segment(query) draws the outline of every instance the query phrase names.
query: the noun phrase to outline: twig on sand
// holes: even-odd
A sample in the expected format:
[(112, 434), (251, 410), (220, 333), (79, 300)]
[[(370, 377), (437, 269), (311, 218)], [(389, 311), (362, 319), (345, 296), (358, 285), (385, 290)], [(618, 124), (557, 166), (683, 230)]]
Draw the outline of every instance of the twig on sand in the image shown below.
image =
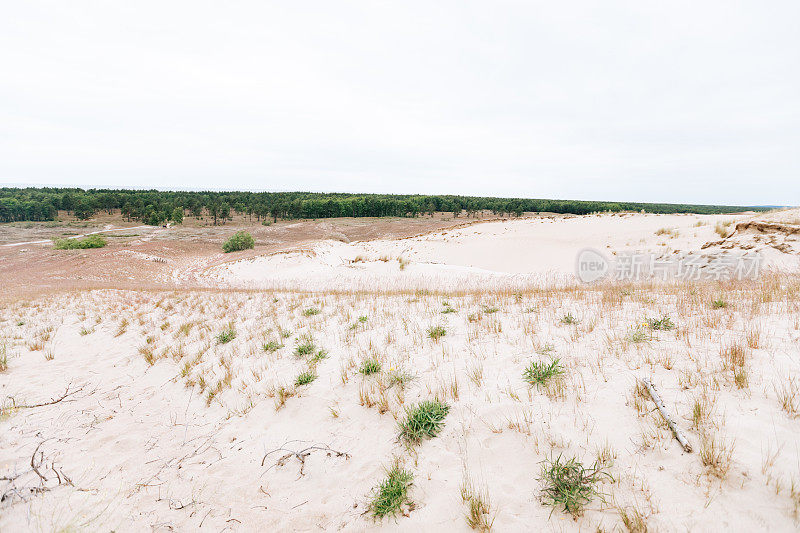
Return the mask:
[(72, 383), (69, 383), (66, 388), (64, 392), (61, 396), (57, 398), (53, 398), (49, 401), (30, 405), (25, 404), (19, 405), (16, 404), (13, 397), (9, 397), (12, 402), (11, 409), (28, 409), (41, 407), (48, 406), (56, 404), (77, 393), (83, 390), (83, 387), (81, 387), (71, 391), (70, 390)]
[[(27, 500), (27, 496), (44, 493), (57, 486), (64, 485), (74, 486), (72, 481), (52, 460), (48, 466), (44, 453), (39, 450), (45, 441), (41, 441), (36, 447), (30, 459), (30, 469), (17, 473), (0, 476), (0, 481), (5, 481), (6, 485), (0, 495), (0, 503), (16, 498), (23, 502)], [(16, 481), (30, 474), (35, 474), (38, 479), (38, 483), (33, 480), (21, 486), (17, 486)], [(43, 472), (53, 472), (54, 478), (45, 476)]]
[(666, 422), (677, 440), (686, 452), (692, 452), (692, 447), (688, 440), (681, 430), (669, 415), (663, 402), (655, 389), (655, 387), (650, 380), (645, 378), (643, 382), (649, 393), (659, 412)]
[(297, 451), (286, 448), (288, 441), (280, 447), (271, 451), (266, 453), (261, 462), (261, 467), (265, 466), (267, 458), (273, 454), (281, 451), (288, 452), (277, 460), (270, 468), (277, 466), (283, 466), (290, 457), (296, 457), (301, 463), (299, 474), (301, 478), (304, 474), (305, 459), (314, 451), (323, 451), (329, 456), (333, 455), (337, 457), (343, 457), (346, 459), (350, 459), (350, 454), (348, 453), (335, 450), (324, 444), (316, 444)]

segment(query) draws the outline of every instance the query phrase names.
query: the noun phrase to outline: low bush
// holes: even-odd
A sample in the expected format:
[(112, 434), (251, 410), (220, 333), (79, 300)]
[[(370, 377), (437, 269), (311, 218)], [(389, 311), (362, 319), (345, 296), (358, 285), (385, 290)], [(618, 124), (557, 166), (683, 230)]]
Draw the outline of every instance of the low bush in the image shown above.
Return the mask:
[(88, 236), (82, 239), (54, 239), (54, 248), (59, 250), (72, 249), (84, 249), (101, 248), (107, 245), (107, 240), (100, 234)]
[(233, 235), (223, 244), (222, 248), (225, 253), (228, 253), (236, 251), (240, 251), (254, 248), (254, 239), (247, 231), (239, 231)]

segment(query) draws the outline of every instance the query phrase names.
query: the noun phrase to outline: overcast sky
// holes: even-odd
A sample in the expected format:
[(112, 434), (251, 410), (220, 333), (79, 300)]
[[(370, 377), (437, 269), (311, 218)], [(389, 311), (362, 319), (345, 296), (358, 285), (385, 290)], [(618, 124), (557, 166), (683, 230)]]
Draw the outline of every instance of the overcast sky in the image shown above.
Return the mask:
[(0, 24), (0, 184), (42, 184), (171, 188), (433, 193), (580, 199), (783, 205), (800, 205), (800, 1), (711, 1), (430, 1), (142, 1), (4, 2)]

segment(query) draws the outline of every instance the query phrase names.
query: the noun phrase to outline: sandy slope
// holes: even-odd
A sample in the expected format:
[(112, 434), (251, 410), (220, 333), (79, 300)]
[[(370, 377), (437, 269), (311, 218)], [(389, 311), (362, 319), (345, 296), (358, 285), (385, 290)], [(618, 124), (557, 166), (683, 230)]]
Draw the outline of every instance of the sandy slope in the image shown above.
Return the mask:
[[(535, 218), (477, 224), (407, 239), (345, 243), (331, 240), (310, 245), (296, 251), (248, 259), (219, 266), (208, 271), (211, 283), (242, 287), (327, 290), (332, 289), (379, 289), (441, 288), (452, 290), (468, 287), (522, 288), (574, 281), (575, 262), (579, 252), (587, 248), (597, 249), (611, 258), (622, 252), (652, 253), (665, 256), (681, 253), (700, 253), (703, 244), (720, 239), (715, 232), (716, 223), (733, 224), (754, 219), (752, 215), (727, 216), (604, 214), (584, 217)], [(770, 265), (777, 264), (782, 253), (767, 246), (766, 252)], [(795, 255), (784, 266), (799, 267)], [(718, 248), (714, 254), (729, 252)]]

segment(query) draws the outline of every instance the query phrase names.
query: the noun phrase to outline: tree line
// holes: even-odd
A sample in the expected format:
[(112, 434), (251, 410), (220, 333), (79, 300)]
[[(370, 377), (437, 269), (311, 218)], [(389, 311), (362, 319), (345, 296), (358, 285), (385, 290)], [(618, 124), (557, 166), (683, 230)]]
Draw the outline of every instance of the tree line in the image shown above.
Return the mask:
[(128, 220), (157, 226), (169, 221), (181, 223), (184, 216), (207, 217), (216, 225), (230, 219), (234, 213), (254, 217), (258, 220), (304, 219), (343, 217), (412, 217), (439, 212), (451, 212), (456, 216), (469, 215), (488, 210), (497, 215), (520, 216), (526, 212), (547, 212), (578, 215), (599, 212), (644, 211), (651, 213), (679, 213), (714, 214), (753, 210), (765, 210), (765, 207), (563, 200), (481, 197), (449, 195), (401, 195), (289, 192), (245, 192), (129, 190), (124, 189), (34, 188), (0, 188), (0, 222), (37, 221), (55, 220), (61, 210), (86, 221), (102, 211), (112, 215), (116, 209)]

